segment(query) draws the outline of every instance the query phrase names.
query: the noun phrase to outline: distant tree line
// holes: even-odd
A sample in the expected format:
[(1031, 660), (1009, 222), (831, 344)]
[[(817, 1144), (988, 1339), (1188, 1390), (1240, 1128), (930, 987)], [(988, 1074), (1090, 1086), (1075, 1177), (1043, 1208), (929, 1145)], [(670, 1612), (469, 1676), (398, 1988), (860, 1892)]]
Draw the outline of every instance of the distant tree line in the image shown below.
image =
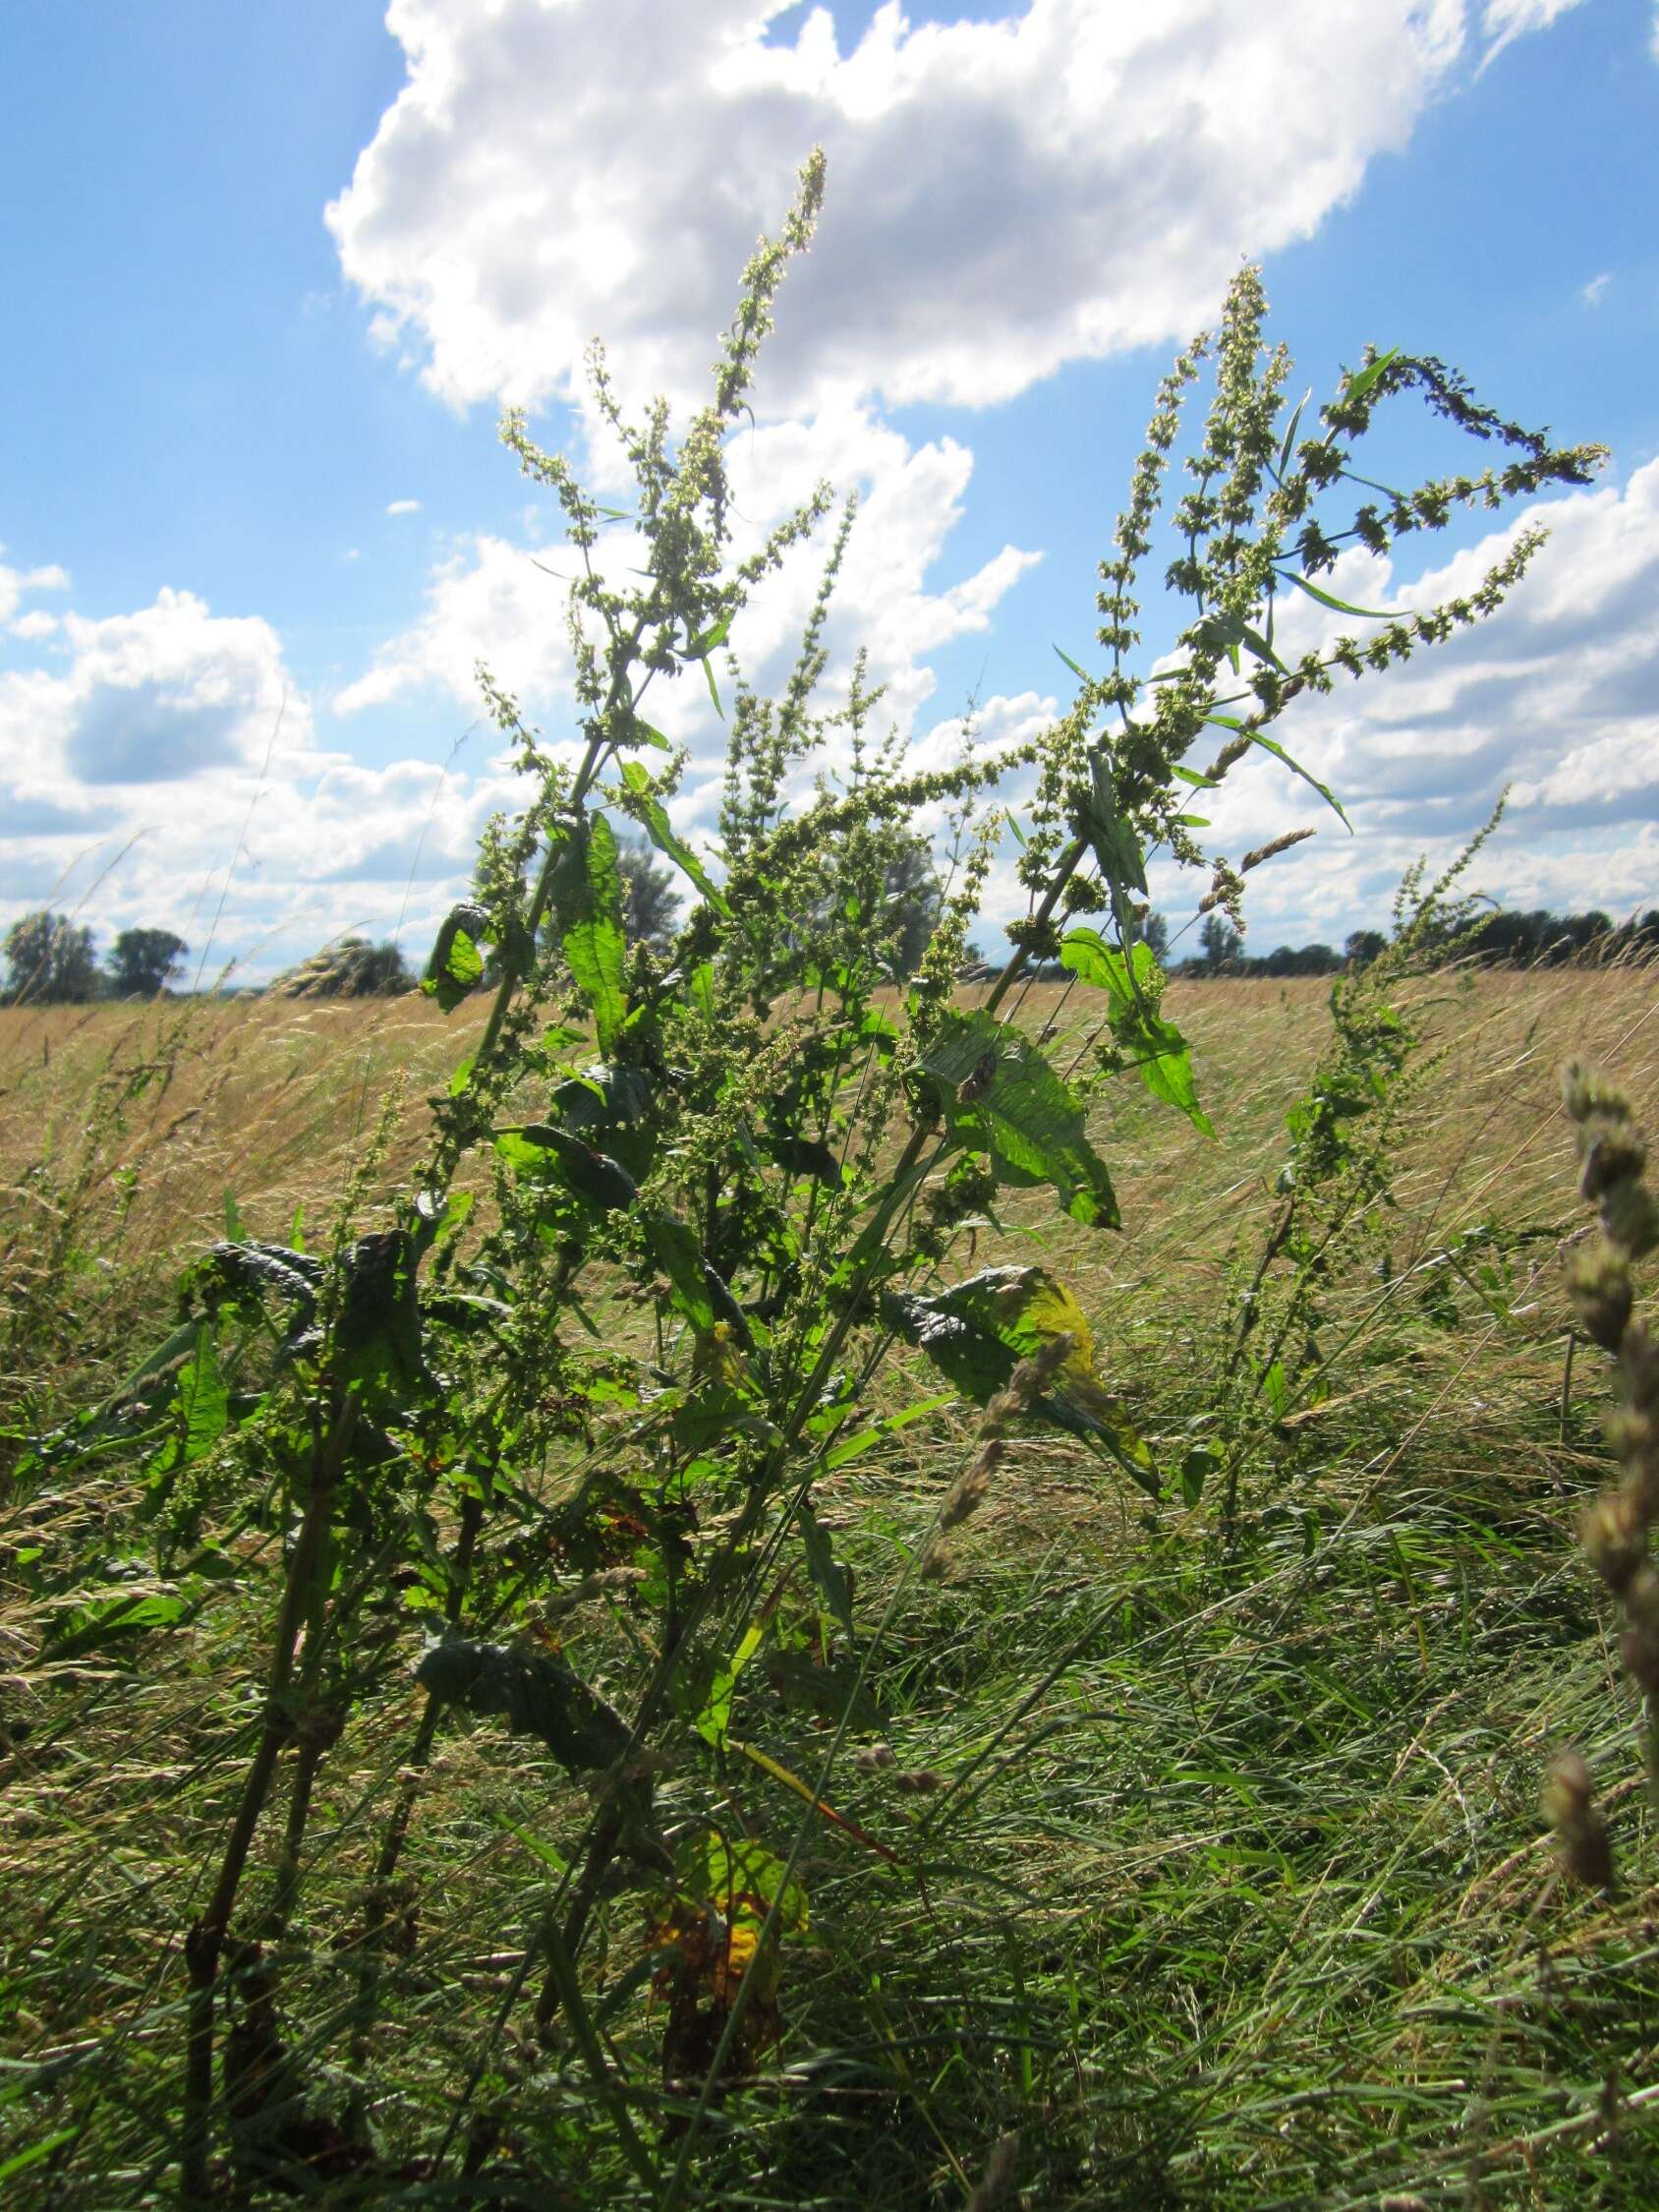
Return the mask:
[[(1659, 907), (1616, 924), (1603, 910), (1558, 915), (1547, 910), (1494, 911), (1457, 947), (1457, 959), (1488, 965), (1564, 964), (1577, 959), (1605, 960), (1634, 952), (1659, 955)], [(1191, 978), (1224, 976), (1270, 977), (1319, 976), (1367, 965), (1387, 948), (1390, 939), (1381, 931), (1370, 929), (1349, 932), (1341, 951), (1322, 941), (1297, 947), (1283, 945), (1264, 956), (1246, 956), (1239, 932), (1219, 913), (1205, 916), (1197, 953), (1174, 966), (1173, 973)], [(1163, 935), (1161, 916), (1153, 914), (1145, 927), (1149, 942)]]
[[(190, 947), (173, 932), (149, 926), (121, 931), (100, 963), (91, 928), (44, 908), (15, 921), (1, 942), (8, 973), (0, 1004), (80, 1004), (101, 999), (152, 998), (171, 988), (181, 974)], [(1546, 910), (1495, 910), (1461, 946), (1458, 957), (1490, 965), (1563, 964), (1577, 959), (1608, 960), (1631, 953), (1659, 955), (1659, 906), (1616, 924), (1603, 910), (1558, 915)], [(1155, 910), (1141, 918), (1135, 932), (1173, 974), (1188, 978), (1323, 976), (1366, 965), (1387, 948), (1388, 937), (1374, 928), (1350, 932), (1340, 952), (1330, 944), (1282, 945), (1264, 956), (1246, 956), (1239, 932), (1219, 912), (1204, 917), (1196, 954), (1170, 964), (1167, 919)], [(273, 980), (270, 992), (283, 997), (380, 997), (410, 992), (419, 982), (398, 946), (346, 935)], [(942, 887), (917, 840), (917, 850), (896, 851), (887, 866), (887, 890), (898, 932), (895, 947), (900, 973), (915, 969), (940, 911)], [(673, 938), (677, 907), (671, 876), (657, 867), (647, 846), (624, 844), (619, 855), (626, 936), (663, 955)], [(1038, 972), (1058, 977), (1065, 972), (1052, 962)]]

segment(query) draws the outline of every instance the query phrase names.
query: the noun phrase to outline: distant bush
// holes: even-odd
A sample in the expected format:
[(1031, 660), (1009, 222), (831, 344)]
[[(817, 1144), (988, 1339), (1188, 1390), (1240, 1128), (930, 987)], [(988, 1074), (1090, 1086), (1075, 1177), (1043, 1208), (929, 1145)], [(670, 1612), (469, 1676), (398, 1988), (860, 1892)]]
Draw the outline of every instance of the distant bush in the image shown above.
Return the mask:
[(376, 946), (363, 938), (351, 936), (333, 941), (298, 966), (278, 977), (270, 987), (273, 996), (286, 997), (369, 997), (400, 995), (415, 989), (415, 980), (398, 946), (389, 942)]

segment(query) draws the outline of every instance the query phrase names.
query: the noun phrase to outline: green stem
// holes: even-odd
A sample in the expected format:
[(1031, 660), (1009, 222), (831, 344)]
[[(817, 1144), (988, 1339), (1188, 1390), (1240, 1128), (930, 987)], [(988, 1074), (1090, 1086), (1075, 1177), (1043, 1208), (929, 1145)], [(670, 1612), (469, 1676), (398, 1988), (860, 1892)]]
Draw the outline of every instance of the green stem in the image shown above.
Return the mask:
[(339, 1478), (359, 1411), (355, 1393), (336, 1406), (330, 1430), (315, 1442), (307, 1506), (290, 1561), (270, 1658), (260, 1737), (247, 1775), (208, 1907), (186, 1936), (185, 1954), (193, 1993), (188, 2013), (181, 2158), (182, 2193), (187, 2204), (201, 2205), (212, 2196), (208, 2165), (213, 2072), (215, 1992), (224, 1945), (254, 1837), (269, 1794), (279, 1755), (292, 1730), (287, 1701), (301, 1621), (313, 1601), (317, 1562), (325, 1554)]

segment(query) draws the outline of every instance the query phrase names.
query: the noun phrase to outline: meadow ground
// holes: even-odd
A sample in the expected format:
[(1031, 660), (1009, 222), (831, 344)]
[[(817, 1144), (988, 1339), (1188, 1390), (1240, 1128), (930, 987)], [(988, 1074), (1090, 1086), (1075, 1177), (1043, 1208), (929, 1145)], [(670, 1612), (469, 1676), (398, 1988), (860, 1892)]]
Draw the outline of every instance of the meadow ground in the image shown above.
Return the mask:
[[(1575, 1546), (1576, 1508), (1607, 1477), (1600, 1356), (1570, 1348), (1558, 1250), (1581, 1224), (1557, 1071), (1571, 1054), (1606, 1065), (1659, 1132), (1659, 997), (1652, 968), (1437, 976), (1406, 991), (1438, 1052), (1405, 1111), (1387, 1208), (1331, 1256), (1307, 1383), (1254, 1424), (1231, 1513), (1216, 1480), (1152, 1505), (1064, 1437), (1020, 1441), (941, 1582), (916, 1588), (889, 1633), (872, 1682), (899, 1766), (944, 1778), (916, 1798), (849, 1766), (835, 1804), (896, 1861), (826, 1827), (804, 1866), (812, 1929), (786, 1955), (779, 2043), (725, 2113), (699, 2184), (707, 2205), (961, 2205), (1007, 2137), (1010, 2201), (1044, 2206), (1651, 2205), (1659, 2195), (1659, 1851), (1612, 1613)], [(171, 2188), (183, 1934), (239, 1771), (275, 1585), (268, 1545), (246, 1541), (243, 1571), (137, 1649), (65, 1650), (61, 1624), (113, 1580), (165, 1595), (128, 1471), (109, 1461), (59, 1484), (11, 1484), (0, 1503), (0, 2171), (12, 2200), (106, 2208), (160, 2201)], [(178, 1266), (224, 1233), (321, 1236), (390, 1095), (397, 1125), (358, 1210), (370, 1222), (417, 1158), (427, 1112), (477, 1024), (415, 1000), (355, 1004), (249, 1000), (0, 1014), (0, 1427), (19, 1437), (109, 1393), (167, 1326)], [(1122, 1201), (1122, 1235), (1063, 1231), (1016, 1193), (974, 1263), (1039, 1256), (1074, 1290), (1095, 1330), (1100, 1363), (1169, 1468), (1218, 1431), (1216, 1385), (1278, 1207), (1286, 1120), (1329, 1034), (1322, 982), (1173, 985), (1217, 1141), (1120, 1082), (1091, 1117)], [(573, 2176), (569, 2203), (626, 2202), (626, 2170), (583, 2169), (601, 2121), (587, 2074), (508, 2022), (471, 2073), (534, 1913), (535, 1849), (558, 1850), (573, 1792), (535, 1743), (457, 1721), (420, 1791), (409, 1863), (411, 1945), (373, 2061), (374, 2122), (405, 2201), (438, 2202), (417, 2168), (464, 2083), (504, 2143)], [(419, 1701), (415, 1685), (349, 1731), (325, 1769), (303, 1916), (290, 1933), (316, 2076), (348, 2082), (356, 2060), (341, 2029), (353, 1901)], [(971, 1419), (940, 1415), (819, 1487), (869, 1620), (970, 1447)], [(1552, 1751), (1582, 1744), (1609, 1808), (1623, 1889), (1591, 1898), (1559, 1880), (1537, 1807)], [(595, 2010), (618, 2060), (647, 2079), (662, 2023), (646, 2001), (638, 1915), (624, 1896), (606, 1910)], [(1018, 1019), (1066, 1031), (1080, 1005), (1039, 985)], [(598, 1655), (617, 1625), (601, 1610), (564, 1632)], [(741, 1771), (730, 1778), (735, 1818), (772, 1785)], [(812, 1735), (779, 1719), (774, 1751), (810, 1760)]]

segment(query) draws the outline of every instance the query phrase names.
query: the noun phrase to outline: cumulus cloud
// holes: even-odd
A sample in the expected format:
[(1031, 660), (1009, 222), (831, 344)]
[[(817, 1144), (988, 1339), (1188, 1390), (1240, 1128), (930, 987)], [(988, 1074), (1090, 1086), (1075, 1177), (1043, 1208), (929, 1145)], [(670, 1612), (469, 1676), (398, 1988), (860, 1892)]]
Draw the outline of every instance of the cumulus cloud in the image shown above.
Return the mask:
[(389, 518), (418, 513), (421, 509), (422, 502), (415, 498), (399, 498), (388, 503), (384, 511)]
[(373, 667), (335, 695), (334, 712), (347, 717), (427, 685), (441, 687), (471, 710), (481, 704), (476, 669), (482, 660), (499, 685), (540, 711), (569, 694), (571, 667), (563, 585), (523, 547), (490, 535), (464, 538), (433, 571), (421, 617), (382, 649)]
[(50, 664), (0, 672), (0, 928), (32, 903), (72, 904), (96, 890), (89, 915), (102, 933), (136, 923), (173, 927), (200, 951), (211, 916), (223, 906), (214, 960), (237, 957), (250, 974), (268, 972), (345, 929), (384, 935), (404, 919), (408, 941), (419, 951), (452, 892), (467, 879), (484, 816), (513, 798), (509, 777), (484, 757), (448, 776), (436, 763), (405, 760), (371, 769), (316, 744), (313, 706), (290, 676), (277, 633), (259, 618), (217, 615), (196, 595), (164, 589), (149, 608), (100, 620), (66, 612)]
[[(1491, 619), (1356, 685), (1341, 673), (1330, 698), (1296, 701), (1277, 732), (1292, 755), (1341, 796), (1358, 833), (1351, 841), (1308, 788), (1262, 756), (1240, 765), (1208, 806), (1216, 845), (1236, 857), (1292, 825), (1318, 825), (1318, 841), (1252, 877), (1253, 939), (1264, 949), (1285, 934), (1325, 934), (1380, 918), (1404, 866), (1422, 850), (1443, 861), (1481, 824), (1507, 785), (1511, 793), (1508, 819), (1477, 867), (1481, 886), (1510, 904), (1614, 908), (1659, 901), (1659, 460), (1633, 471), (1625, 484), (1578, 491), (1540, 507), (1400, 588), (1390, 561), (1348, 552), (1329, 580), (1336, 595), (1366, 607), (1417, 608), (1469, 592), (1529, 520), (1543, 521), (1551, 537), (1504, 608)], [(1284, 604), (1275, 641), (1288, 659), (1360, 628), (1297, 596)], [(1177, 887), (1165, 875), (1160, 893), (1174, 900)]]
[(1574, 0), (1489, 0), (1477, 22), (1468, 0), (1286, 0), (1270, 11), (1200, 0), (1139, 10), (1084, 0), (1039, 0), (991, 20), (914, 25), (887, 4), (844, 55), (829, 10), (814, 7), (791, 32), (778, 0), (391, 0), (386, 23), (407, 53), (408, 81), (328, 214), (346, 275), (377, 311), (376, 326), (451, 404), (579, 396), (586, 341), (601, 330), (631, 382), (698, 393), (739, 268), (761, 227), (776, 225), (807, 148), (821, 142), (830, 158), (830, 204), (811, 262), (792, 275), (761, 400), (789, 414), (835, 394), (982, 405), (1015, 395), (1067, 362), (1186, 335), (1209, 316), (1236, 261), (1305, 238), (1355, 191), (1376, 155), (1399, 150), (1468, 53), (1543, 28)]

